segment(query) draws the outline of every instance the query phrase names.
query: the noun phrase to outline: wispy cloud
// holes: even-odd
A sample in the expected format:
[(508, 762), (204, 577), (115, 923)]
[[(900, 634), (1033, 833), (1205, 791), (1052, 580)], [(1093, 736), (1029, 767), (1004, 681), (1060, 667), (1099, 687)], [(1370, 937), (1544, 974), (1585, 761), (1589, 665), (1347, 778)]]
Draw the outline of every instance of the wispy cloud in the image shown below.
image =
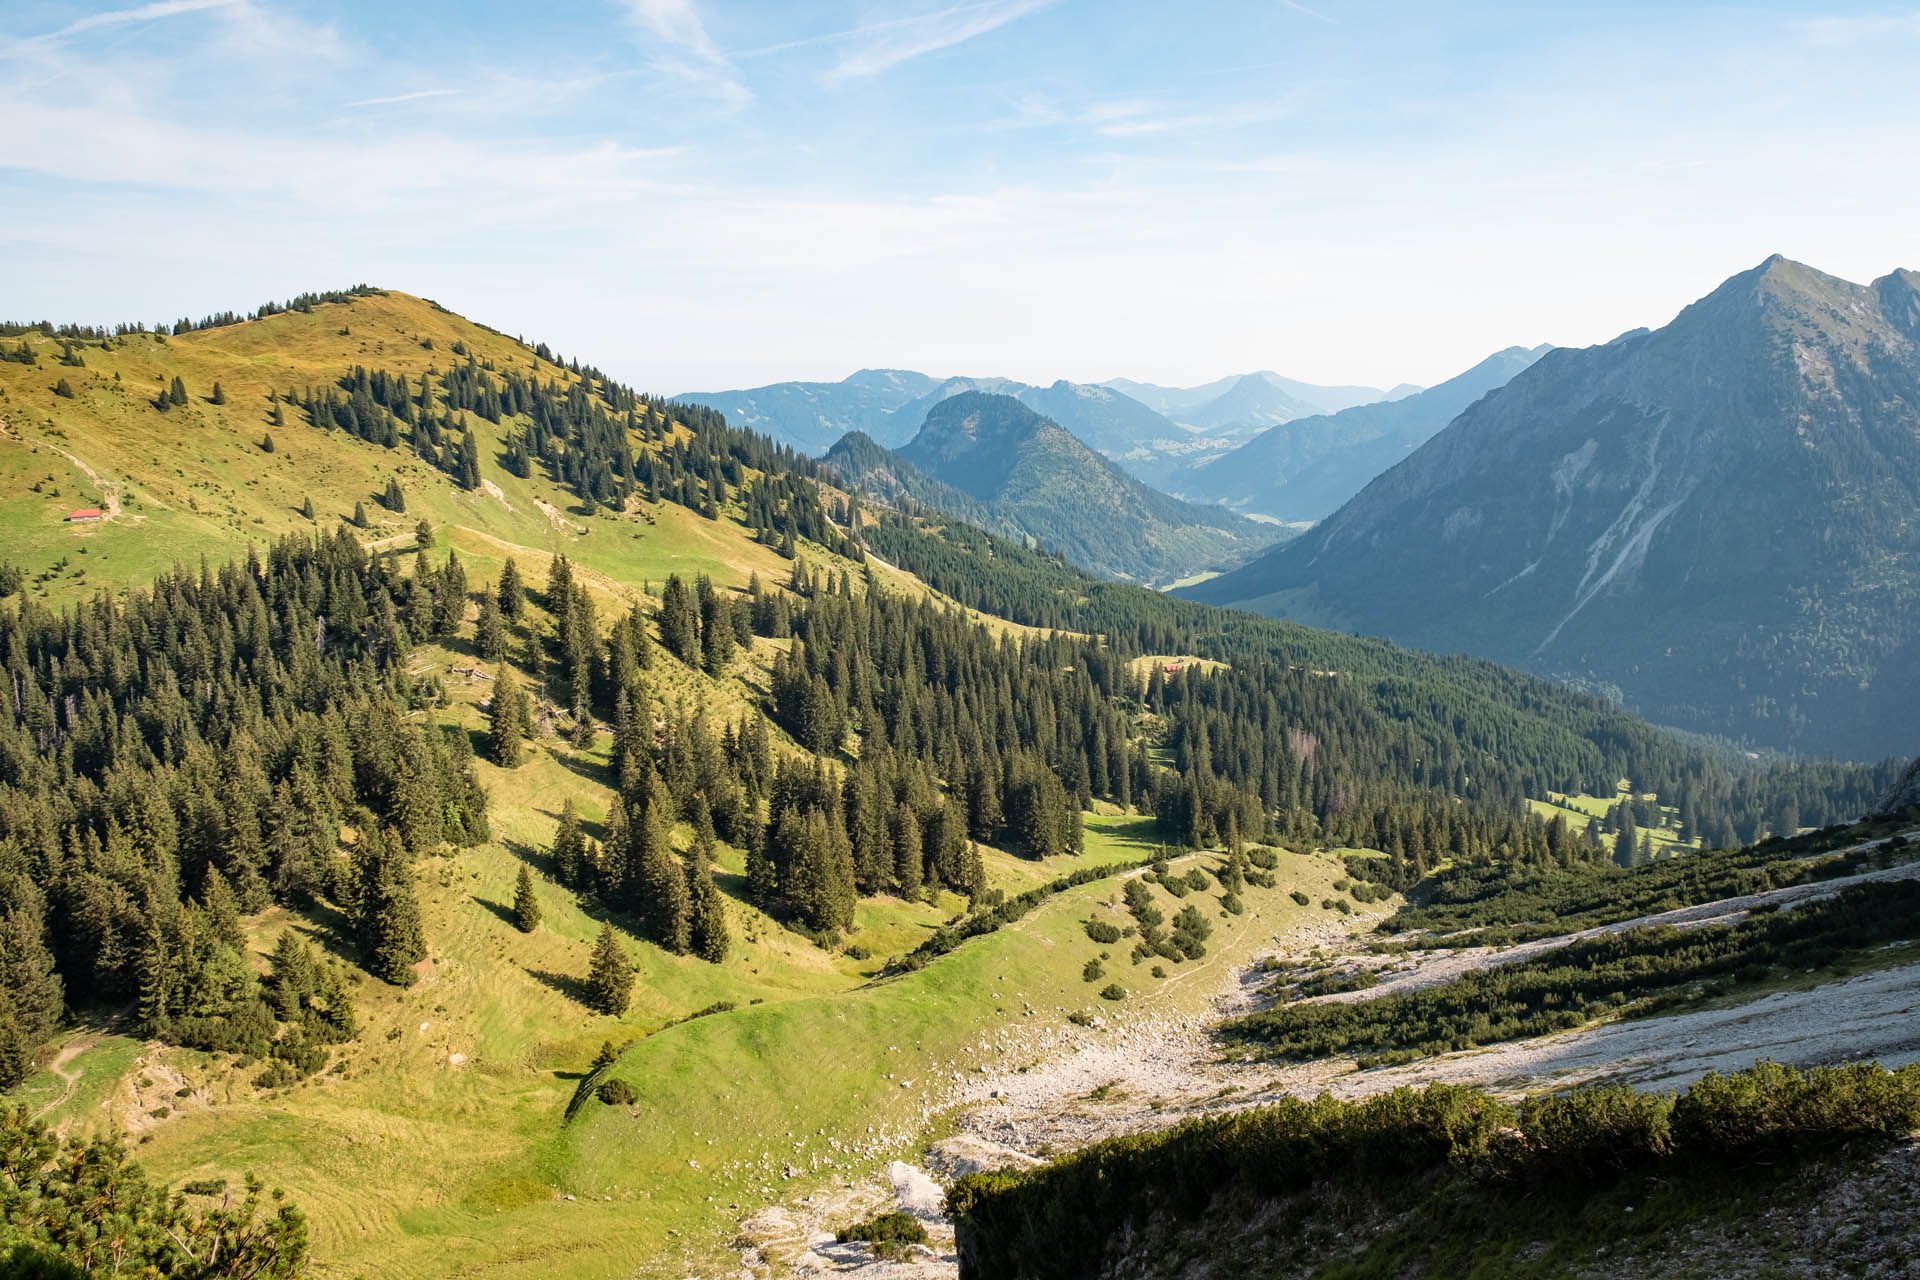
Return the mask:
[(83, 17), (62, 28), (32, 39), (45, 43), (58, 43), (92, 30), (154, 20), (182, 14), (236, 7), (242, 0), (155, 0), (155, 2), (128, 9), (109, 11)]
[(1330, 25), (1338, 25), (1337, 20), (1297, 0), (1276, 0), (1281, 6)]
[(346, 103), (347, 108), (359, 108), (397, 104), (459, 94), (461, 90), (448, 88), (438, 88), (421, 90), (389, 96), (369, 98)]
[(1057, 0), (985, 0), (875, 24), (840, 35), (863, 38), (857, 47), (846, 52), (828, 75), (828, 80), (844, 80), (876, 75), (919, 56), (957, 45), (1053, 5)]
[(709, 92), (730, 105), (741, 106), (753, 98), (731, 60), (716, 46), (692, 0), (628, 0), (628, 8), (634, 22), (665, 47), (654, 59), (659, 70)]

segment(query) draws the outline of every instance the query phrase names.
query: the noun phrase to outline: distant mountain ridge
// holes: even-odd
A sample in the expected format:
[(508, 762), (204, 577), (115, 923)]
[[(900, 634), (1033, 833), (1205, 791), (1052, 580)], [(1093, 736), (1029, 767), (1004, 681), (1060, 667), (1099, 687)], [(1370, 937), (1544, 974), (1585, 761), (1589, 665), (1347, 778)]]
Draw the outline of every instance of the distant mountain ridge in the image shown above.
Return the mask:
[(1185, 595), (1375, 633), (1437, 651), (1462, 650), (1618, 691), (1643, 715), (1678, 726), (1781, 747), (1866, 758), (1907, 749), (1920, 713), (1920, 517), (1920, 275), (1900, 270), (1862, 287), (1778, 257), (1733, 277), (1663, 327), (1582, 350), (1553, 350), (1472, 407), (1302, 538)]
[(912, 442), (893, 452), (861, 433), (842, 439), (823, 459), (853, 484), (893, 500), (902, 496), (995, 531), (1031, 540), (1102, 576), (1147, 583), (1168, 583), (1198, 572), (1229, 567), (1273, 544), (1283, 532), (1218, 508), (1185, 502), (1154, 490), (1015, 397), (970, 390), (935, 403)]
[(1544, 345), (1533, 348), (1511, 347), (1496, 353), (1455, 377), (1430, 388), (1325, 414), (1299, 418), (1270, 428), (1240, 447), (1171, 478), (1168, 487), (1192, 500), (1214, 501), (1291, 522), (1320, 520), (1438, 431), (1478, 398), (1504, 384), (1552, 348)]
[(1182, 469), (1220, 455), (1269, 426), (1297, 418), (1329, 413), (1418, 390), (1404, 384), (1387, 393), (1371, 387), (1317, 386), (1267, 371), (1224, 378), (1192, 389), (1169, 388), (1117, 379), (1097, 385), (1058, 380), (1044, 387), (999, 377), (934, 377), (911, 371), (863, 370), (838, 383), (788, 382), (734, 391), (685, 393), (676, 399), (720, 410), (730, 419), (817, 458), (824, 455), (843, 434), (859, 431), (883, 447), (897, 449), (912, 439), (935, 403), (968, 390), (1011, 395), (1054, 421), (1149, 484), (1163, 487)]

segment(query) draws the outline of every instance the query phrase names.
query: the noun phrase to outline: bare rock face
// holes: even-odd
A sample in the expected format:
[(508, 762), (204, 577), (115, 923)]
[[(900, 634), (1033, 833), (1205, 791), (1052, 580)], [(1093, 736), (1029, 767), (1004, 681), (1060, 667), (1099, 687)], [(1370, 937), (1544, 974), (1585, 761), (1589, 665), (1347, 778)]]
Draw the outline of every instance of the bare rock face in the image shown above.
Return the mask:
[(1880, 800), (1866, 816), (1873, 817), (1890, 814), (1911, 806), (1920, 805), (1920, 757), (1916, 757), (1910, 764), (1887, 794)]

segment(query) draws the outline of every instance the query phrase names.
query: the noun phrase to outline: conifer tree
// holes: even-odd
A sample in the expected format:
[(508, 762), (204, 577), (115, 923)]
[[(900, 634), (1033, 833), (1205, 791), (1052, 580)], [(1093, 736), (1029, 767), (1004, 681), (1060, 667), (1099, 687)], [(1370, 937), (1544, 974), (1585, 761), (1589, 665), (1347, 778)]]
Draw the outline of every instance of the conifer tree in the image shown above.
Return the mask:
[(396, 478), (390, 476), (382, 496), (382, 505), (392, 512), (401, 513), (405, 511), (405, 498)]
[(522, 933), (532, 933), (540, 926), (542, 914), (529, 869), (522, 863), (518, 874), (513, 905), (514, 924)]
[(701, 665), (701, 643), (697, 616), (684, 583), (677, 575), (670, 575), (662, 591), (658, 620), (663, 645), (686, 665), (697, 668)]
[(301, 513), (304, 517), (310, 521), (314, 521), (317, 519), (311, 495), (304, 496)]
[(713, 965), (723, 963), (729, 953), (732, 939), (727, 922), (722, 895), (713, 881), (708, 860), (696, 848), (692, 856), (688, 876), (691, 905), (690, 939), (693, 952)]
[(263, 453), (270, 454), (274, 454), (276, 447), (271, 432), (263, 433), (259, 447)]
[(351, 520), (353, 526), (364, 530), (370, 526), (363, 502), (357, 500)]
[(415, 532), (416, 543), (419, 548), (424, 549), (432, 545), (433, 537), (433, 528), (429, 520), (424, 516), (416, 523)]
[[(64, 1003), (64, 986), (47, 943), (44, 896), (25, 875), (15, 877), (12, 894), (13, 904), (0, 919), (0, 1024), (10, 1024), (28, 1054), (50, 1036), (58, 1024)], [(8, 1087), (7, 1067), (0, 1062), (0, 1088)]]
[(239, 904), (226, 879), (216, 867), (209, 865), (205, 872), (201, 901), (207, 916), (207, 929), (210, 936), (238, 953), (244, 953), (246, 946), (245, 934), (240, 921)]
[(502, 664), (498, 669), (489, 709), (489, 759), (500, 768), (516, 768), (521, 761), (521, 747), (527, 715), (524, 705), (526, 695), (522, 692), (510, 666)]
[(365, 966), (377, 976), (396, 985), (411, 985), (416, 976), (412, 967), (426, 956), (424, 935), (410, 860), (396, 832), (377, 832), (372, 815), (362, 813), (361, 846), (356, 854), (359, 884), (358, 931)]
[(224, 405), (228, 402), (222, 386), (217, 380), (213, 384), (209, 402), (215, 405)]
[(524, 605), (524, 585), (515, 561), (510, 557), (503, 568), (500, 577), (498, 591), (500, 612), (508, 619), (516, 622), (522, 617)]
[(66, 378), (62, 377), (57, 382), (53, 389), (56, 396), (69, 399), (74, 398), (74, 390)]
[(571, 796), (564, 801), (556, 833), (549, 855), (552, 861), (555, 877), (563, 884), (573, 888), (582, 887), (586, 861), (586, 848), (578, 817)]
[(637, 903), (652, 936), (663, 948), (676, 953), (686, 953), (691, 943), (691, 908), (685, 872), (672, 850), (658, 803), (646, 804), (632, 834)]
[(1638, 834), (1631, 805), (1618, 805), (1619, 816), (1619, 832), (1615, 840), (1613, 853), (1615, 863), (1622, 868), (1636, 866), (1638, 850)]
[(496, 597), (491, 587), (482, 587), (475, 627), (476, 650), (481, 658), (489, 661), (500, 662), (505, 659), (507, 651), (507, 636)]
[(609, 922), (604, 924), (592, 954), (587, 982), (589, 1005), (600, 1013), (617, 1017), (623, 1015), (630, 1005), (634, 972), (633, 967)]
[(188, 402), (188, 396), (182, 380), (177, 374), (172, 380), (166, 399), (168, 404), (175, 407), (185, 406)]

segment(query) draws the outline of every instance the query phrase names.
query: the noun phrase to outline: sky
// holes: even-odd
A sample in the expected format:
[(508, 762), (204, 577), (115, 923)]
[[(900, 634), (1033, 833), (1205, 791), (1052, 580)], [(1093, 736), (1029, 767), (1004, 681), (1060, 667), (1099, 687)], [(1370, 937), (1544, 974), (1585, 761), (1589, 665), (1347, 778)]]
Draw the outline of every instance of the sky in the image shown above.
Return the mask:
[(1920, 116), (1909, 91), (1920, 46), (1920, 8), (1910, 4), (1456, 3), (1063, 0), (573, 1), (554, 5), (172, 0), (120, 5), (8, 0), (0, 65), (0, 317), (106, 323), (204, 314), (361, 282), (413, 292), (665, 395), (891, 367), (1036, 381), (1132, 378), (1182, 386), (1261, 368), (1320, 383), (1433, 384), (1509, 344), (1589, 344), (1668, 319), (1687, 302), (1776, 251), (1856, 281), (1920, 264)]

